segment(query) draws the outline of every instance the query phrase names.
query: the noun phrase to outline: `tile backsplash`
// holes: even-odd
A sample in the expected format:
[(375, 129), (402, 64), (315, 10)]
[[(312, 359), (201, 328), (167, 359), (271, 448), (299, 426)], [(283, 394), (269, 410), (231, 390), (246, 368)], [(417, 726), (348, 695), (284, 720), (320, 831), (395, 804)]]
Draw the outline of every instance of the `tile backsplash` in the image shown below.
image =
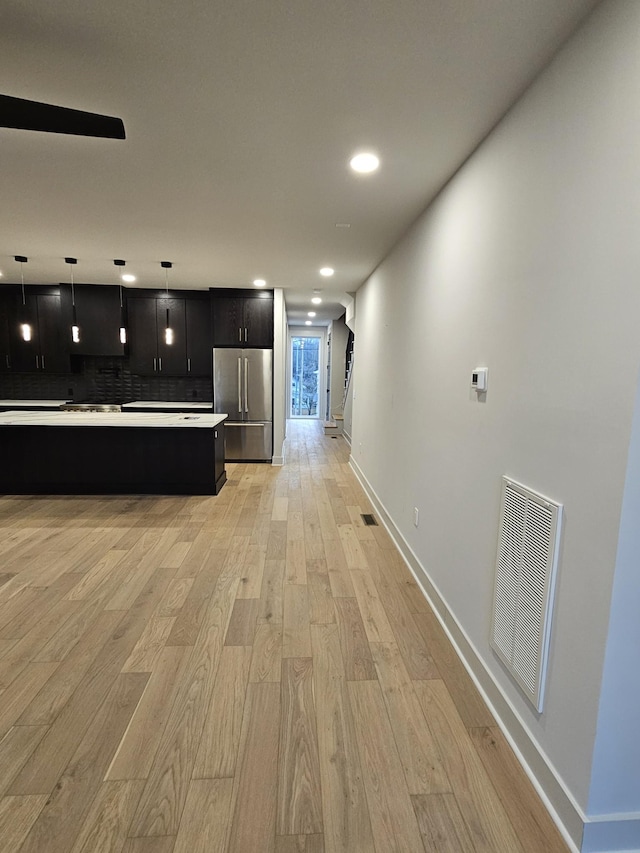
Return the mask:
[(93, 402), (113, 402), (133, 400), (149, 401), (147, 400), (207, 402), (212, 400), (211, 378), (205, 377), (140, 376), (130, 372), (128, 358), (73, 356), (73, 372), (68, 374), (20, 373), (0, 373), (0, 399), (65, 399), (77, 401), (86, 400)]

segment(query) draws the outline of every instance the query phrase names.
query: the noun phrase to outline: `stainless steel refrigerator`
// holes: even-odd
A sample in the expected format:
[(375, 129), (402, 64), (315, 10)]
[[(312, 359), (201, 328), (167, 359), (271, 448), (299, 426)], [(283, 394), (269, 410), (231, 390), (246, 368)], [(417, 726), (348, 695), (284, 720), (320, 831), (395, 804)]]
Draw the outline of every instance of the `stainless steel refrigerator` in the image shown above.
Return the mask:
[(215, 412), (229, 414), (225, 423), (225, 459), (238, 461), (272, 460), (272, 349), (213, 348), (213, 407)]

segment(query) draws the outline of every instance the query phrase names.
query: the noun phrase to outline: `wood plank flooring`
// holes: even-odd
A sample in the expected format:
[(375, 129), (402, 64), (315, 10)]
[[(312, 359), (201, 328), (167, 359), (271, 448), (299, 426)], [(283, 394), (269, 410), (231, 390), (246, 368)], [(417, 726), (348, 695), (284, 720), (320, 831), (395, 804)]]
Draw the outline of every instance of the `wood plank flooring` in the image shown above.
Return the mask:
[(360, 514), (373, 511), (348, 465), (349, 450), (343, 439), (325, 436), (318, 421), (299, 421), (288, 424), (287, 465), (229, 464), (227, 483), (218, 497), (0, 497), (0, 847), (4, 853), (453, 853), (566, 853), (566, 847), (384, 529), (364, 526)]

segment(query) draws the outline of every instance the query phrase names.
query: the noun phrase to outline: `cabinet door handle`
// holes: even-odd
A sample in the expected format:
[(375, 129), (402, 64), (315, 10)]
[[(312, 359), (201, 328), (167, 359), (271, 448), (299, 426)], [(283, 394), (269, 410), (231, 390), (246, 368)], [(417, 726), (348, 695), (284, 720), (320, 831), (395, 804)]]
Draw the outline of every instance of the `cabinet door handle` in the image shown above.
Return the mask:
[(10, 367), (10, 359), (8, 354), (5, 356), (6, 360), (6, 366), (8, 370)]
[(160, 373), (162, 370), (162, 359), (160, 356), (158, 359), (159, 366), (158, 369)]
[(187, 361), (187, 368), (188, 372), (191, 372), (191, 360), (188, 356)]
[(45, 357), (43, 354), (41, 357), (41, 364), (43, 371), (45, 368)]
[(242, 342), (242, 330), (240, 326), (239, 329), (239, 342)]
[(153, 369), (155, 373), (157, 370), (157, 359), (155, 356), (153, 359)]
[(35, 356), (36, 364), (36, 369), (38, 369), (40, 368), (39, 361), (39, 356), (37, 355)]
[(245, 327), (244, 332), (244, 341), (247, 342), (247, 327)]

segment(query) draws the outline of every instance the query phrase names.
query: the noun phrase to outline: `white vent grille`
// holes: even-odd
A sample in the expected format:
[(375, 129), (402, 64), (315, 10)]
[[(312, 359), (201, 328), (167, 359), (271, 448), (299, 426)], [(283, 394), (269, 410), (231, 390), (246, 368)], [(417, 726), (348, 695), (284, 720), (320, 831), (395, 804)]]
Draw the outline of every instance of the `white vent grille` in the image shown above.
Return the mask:
[(550, 634), (550, 624), (553, 605), (553, 594), (563, 506), (505, 477), (503, 483), (491, 636), (491, 645), (508, 668), (516, 681), (538, 711), (542, 710), (545, 673)]

